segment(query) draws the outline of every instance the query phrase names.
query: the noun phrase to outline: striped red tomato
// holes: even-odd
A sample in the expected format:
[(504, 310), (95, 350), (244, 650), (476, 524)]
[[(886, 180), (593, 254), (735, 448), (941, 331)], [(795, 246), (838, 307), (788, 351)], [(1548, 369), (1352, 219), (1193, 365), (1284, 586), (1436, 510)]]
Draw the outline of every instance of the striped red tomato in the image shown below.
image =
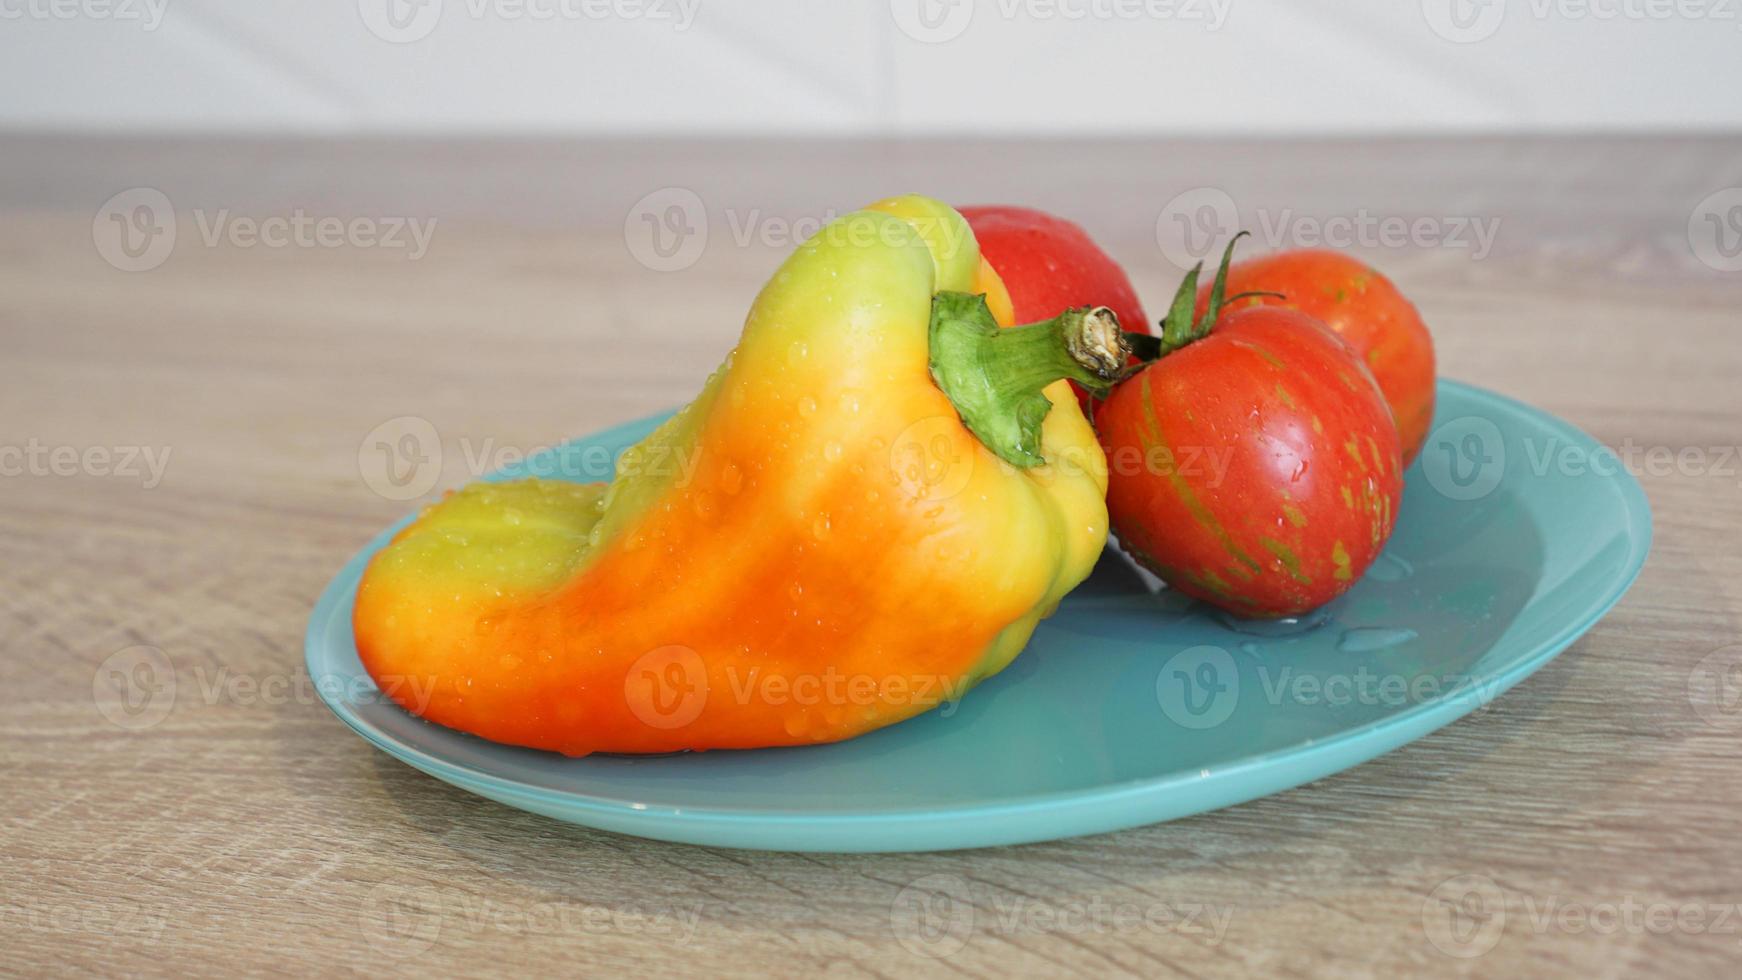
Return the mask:
[(1197, 272), (1183, 284), (1154, 352), (1160, 355), (1115, 389), (1096, 418), (1110, 467), (1108, 504), (1113, 527), (1127, 551), (1178, 590), (1244, 616), (1279, 617), (1309, 611), (1346, 591), (1380, 553), (1392, 530), (1403, 486), (1399, 436), (1385, 398), (1359, 357), (1323, 324), (1296, 310), (1262, 304), (1222, 312), (1222, 275), (1203, 318), (1193, 318)]

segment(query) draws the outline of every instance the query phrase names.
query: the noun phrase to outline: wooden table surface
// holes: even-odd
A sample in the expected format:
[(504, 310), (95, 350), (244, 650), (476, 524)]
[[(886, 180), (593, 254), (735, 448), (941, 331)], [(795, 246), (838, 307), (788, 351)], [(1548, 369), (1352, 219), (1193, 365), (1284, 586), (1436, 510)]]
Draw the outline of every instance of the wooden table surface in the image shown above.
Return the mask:
[[(0, 141), (0, 809), (4, 973), (288, 971), (703, 973), (712, 975), (1121, 974), (1208, 976), (1433, 973), (1716, 976), (1742, 973), (1742, 639), (1742, 460), (1742, 272), (1736, 271), (1742, 138), (1138, 143), (690, 143), (118, 142), (15, 136)], [(1267, 799), (1164, 825), (1054, 843), (930, 855), (838, 856), (741, 852), (649, 842), (570, 826), (478, 799), (392, 761), (349, 732), (316, 699), (302, 667), (302, 633), (314, 599), (350, 554), (415, 503), (519, 452), (681, 402), (729, 348), (751, 296), (808, 221), (910, 188), (956, 201), (1020, 199), (1078, 217), (1129, 266), (1150, 309), (1160, 309), (1178, 274), (1182, 225), (1235, 211), (1270, 246), (1349, 232), (1418, 302), (1436, 332), (1442, 370), (1556, 412), (1633, 457), (1654, 510), (1656, 541), (1644, 573), (1622, 604), (1554, 662), (1488, 709), (1369, 764)], [(439, 465), (389, 475), (365, 445), (380, 425), (406, 416), (427, 421), (439, 438)], [(927, 889), (965, 894), (972, 908), (935, 935), (911, 928)], [(1401, 217), (1407, 241), (1376, 237)]]

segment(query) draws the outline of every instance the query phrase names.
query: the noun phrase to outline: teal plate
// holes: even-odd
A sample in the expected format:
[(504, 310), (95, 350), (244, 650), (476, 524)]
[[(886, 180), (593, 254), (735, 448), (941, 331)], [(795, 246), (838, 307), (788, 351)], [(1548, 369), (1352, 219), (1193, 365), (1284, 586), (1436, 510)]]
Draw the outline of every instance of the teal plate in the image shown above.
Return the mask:
[[(1112, 548), (1010, 667), (954, 704), (851, 741), (822, 746), (639, 757), (575, 758), (499, 745), (422, 721), (380, 696), (360, 665), (349, 628), (354, 593), (367, 560), (399, 527), (387, 529), (346, 565), (317, 603), (305, 638), (308, 668), (316, 688), (339, 718), (388, 754), (458, 787), (527, 811), (616, 832), (706, 845), (783, 850), (873, 852), (964, 848), (1063, 838), (1165, 821), (1250, 800), (1338, 772), (1414, 740), (1486, 704), (1545, 664), (1592, 625), (1622, 596), (1642, 566), (1652, 534), (1647, 500), (1613, 454), (1570, 425), (1520, 403), (1457, 382), (1440, 383), (1437, 427), (1408, 478), (1399, 524), (1385, 553), (1351, 592), (1309, 621), (1261, 627), (1241, 624), (1153, 585)], [(595, 470), (661, 421), (651, 417), (574, 441), (492, 476), (557, 475), (596, 481), (610, 475)]]

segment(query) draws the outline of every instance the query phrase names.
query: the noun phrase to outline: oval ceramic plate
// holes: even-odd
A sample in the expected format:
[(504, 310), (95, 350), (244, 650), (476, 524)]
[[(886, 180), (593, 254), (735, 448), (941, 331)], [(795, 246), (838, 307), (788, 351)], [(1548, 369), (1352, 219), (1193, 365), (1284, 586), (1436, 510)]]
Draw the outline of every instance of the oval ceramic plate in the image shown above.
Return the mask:
[[(1010, 667), (954, 704), (848, 742), (813, 747), (579, 759), (495, 744), (420, 720), (380, 696), (359, 663), (349, 627), (353, 597), (364, 564), (398, 527), (385, 531), (343, 569), (318, 602), (306, 638), (307, 669), (339, 718), (387, 753), (442, 780), (509, 805), (568, 821), (645, 837), (712, 845), (783, 850), (882, 851), (963, 848), (1068, 837), (1169, 820), (1270, 794), (1351, 767), (1426, 734), (1491, 701), (1555, 656), (1617, 602), (1644, 562), (1652, 533), (1641, 487), (1590, 437), (1551, 416), (1483, 390), (1445, 381), (1439, 388), (1438, 425), (1409, 477), (1399, 523), (1385, 554), (1351, 592), (1310, 622), (1263, 628), (1241, 625), (1151, 585), (1112, 548)], [(608, 479), (610, 460), (658, 424), (652, 417), (569, 443), (491, 479), (536, 474)]]

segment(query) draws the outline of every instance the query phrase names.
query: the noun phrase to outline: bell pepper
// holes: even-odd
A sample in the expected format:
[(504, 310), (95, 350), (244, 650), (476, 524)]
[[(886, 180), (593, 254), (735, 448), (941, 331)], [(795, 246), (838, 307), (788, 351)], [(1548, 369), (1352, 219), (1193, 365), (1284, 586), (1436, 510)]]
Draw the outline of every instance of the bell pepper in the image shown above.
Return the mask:
[[(473, 484), (430, 506), (371, 560), (357, 592), (353, 623), (360, 658), (382, 689), (424, 718), (497, 741), (579, 755), (807, 744), (849, 738), (953, 700), (1015, 658), (1040, 620), (1091, 570), (1107, 539), (1106, 460), (1065, 379), (1104, 391), (1128, 355), (1115, 317), (1104, 308), (1069, 310), (1051, 320), (1008, 328), (1009, 301), (960, 214), (928, 197), (895, 198), (834, 220), (786, 260), (754, 302), (737, 345), (696, 398), (623, 456), (609, 485), (539, 479)], [(691, 461), (687, 467), (641, 465), (654, 459)]]

